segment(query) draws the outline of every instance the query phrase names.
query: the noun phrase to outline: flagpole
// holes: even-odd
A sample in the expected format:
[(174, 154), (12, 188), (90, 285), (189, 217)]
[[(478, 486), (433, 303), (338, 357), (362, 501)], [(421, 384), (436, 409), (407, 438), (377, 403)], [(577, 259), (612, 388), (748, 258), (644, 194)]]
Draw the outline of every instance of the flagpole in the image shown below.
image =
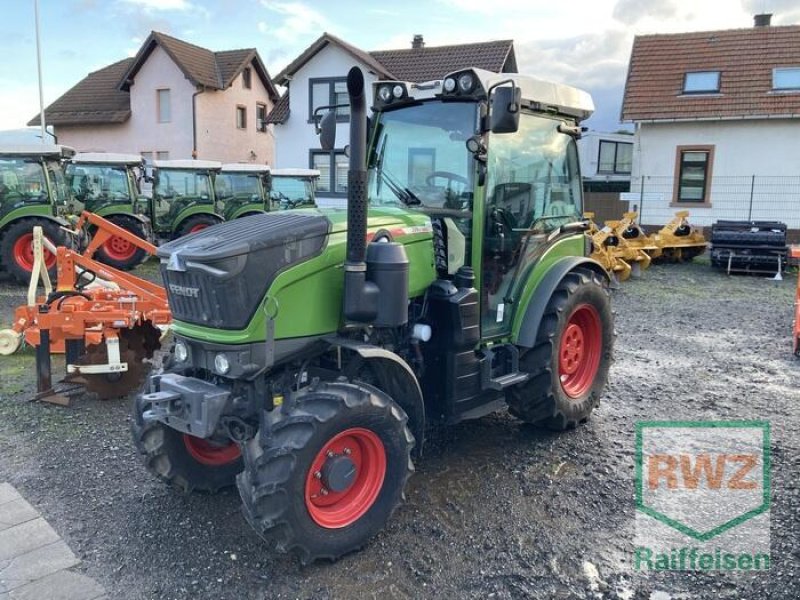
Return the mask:
[(38, 0), (34, 0), (35, 24), (36, 45), (39, 94), (40, 114), (41, 136), (42, 144), (46, 143), (46, 129), (45, 114), (43, 98), (42, 73), (41, 60), (39, 21), (39, 15)]

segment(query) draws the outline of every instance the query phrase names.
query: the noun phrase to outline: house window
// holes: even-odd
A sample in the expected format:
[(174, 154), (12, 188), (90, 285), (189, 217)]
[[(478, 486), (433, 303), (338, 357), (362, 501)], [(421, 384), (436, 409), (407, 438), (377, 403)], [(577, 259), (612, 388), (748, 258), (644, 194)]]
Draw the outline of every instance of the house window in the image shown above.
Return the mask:
[(262, 103), (256, 103), (256, 122), (257, 131), (262, 132), (267, 132), (267, 106)]
[(247, 125), (247, 114), (245, 106), (238, 105), (236, 108), (236, 127), (239, 129), (246, 129)]
[(156, 154), (156, 159), (159, 160), (169, 160), (169, 151), (158, 151), (154, 154)]
[(714, 146), (703, 146), (699, 147), (678, 147), (676, 157), (677, 164), (674, 203), (679, 204), (691, 203), (702, 204), (710, 204), (709, 194), (713, 160)]
[[(314, 111), (320, 106), (348, 105), (349, 103), (345, 78), (327, 78), (323, 79), (309, 79), (309, 122), (312, 122), (314, 118)], [(337, 121), (348, 121), (350, 112), (349, 106), (345, 106), (337, 110)]]
[(700, 93), (714, 93), (720, 91), (720, 71), (705, 71), (703, 72), (689, 72), (685, 73), (683, 93), (687, 94)]
[(143, 151), (139, 153), (147, 163), (151, 163), (153, 159), (153, 152), (147, 151)]
[(408, 183), (410, 187), (423, 187), (428, 186), (428, 178), (432, 175), (435, 170), (435, 150), (432, 148), (409, 148), (408, 153)]
[(619, 142), (600, 140), (599, 149), (598, 173), (615, 174), (630, 174), (632, 167), (633, 144), (626, 142)]
[(773, 69), (773, 90), (800, 90), (800, 67), (792, 67), (790, 68), (777, 68)]
[(349, 164), (349, 160), (343, 150), (335, 150), (331, 152), (317, 151), (311, 151), (310, 164), (310, 168), (320, 170), (320, 176), (316, 188), (318, 192), (326, 194), (342, 196), (346, 195), (347, 191), (347, 176)]
[(170, 89), (157, 89), (157, 107), (158, 123), (167, 123), (171, 121)]
[(244, 68), (242, 75), (243, 85), (245, 89), (251, 89), (252, 84), (251, 77), (251, 68)]

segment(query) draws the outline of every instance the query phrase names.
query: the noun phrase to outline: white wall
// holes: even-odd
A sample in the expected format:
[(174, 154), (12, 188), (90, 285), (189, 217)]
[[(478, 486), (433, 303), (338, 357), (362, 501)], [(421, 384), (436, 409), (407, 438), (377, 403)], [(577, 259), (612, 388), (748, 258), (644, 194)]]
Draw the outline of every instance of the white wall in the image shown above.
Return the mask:
[[(335, 46), (329, 44), (294, 74), (289, 86), (290, 96), (290, 115), (285, 123), (274, 125), (275, 139), (275, 168), (310, 167), (310, 149), (319, 149), (319, 140), (315, 132), (313, 123), (309, 123), (309, 80), (315, 78), (345, 77), (352, 66), (360, 66), (365, 75), (367, 98), (367, 107), (371, 105), (370, 96), (373, 82), (377, 80), (376, 75), (368, 71), (366, 66), (358, 62), (348, 53)], [(337, 128), (336, 148), (342, 148), (349, 143), (349, 123), (338, 123)], [(337, 198), (328, 200), (323, 194), (318, 194), (318, 203), (322, 206), (344, 206), (344, 200)]]
[[(274, 139), (272, 126), (268, 126), (266, 132), (257, 131), (256, 110), (256, 103), (266, 104), (267, 115), (272, 109), (273, 105), (269, 98), (267, 91), (251, 63), (251, 89), (244, 88), (241, 74), (233, 81), (231, 86), (223, 91), (210, 91), (204, 92), (196, 97), (198, 130), (198, 158), (226, 162), (251, 162), (271, 165), (274, 159)], [(237, 129), (236, 124), (236, 105), (245, 106), (247, 112), (246, 129)]]
[[(777, 220), (786, 222), (792, 229), (800, 227), (800, 119), (768, 120), (706, 121), (690, 123), (669, 123), (641, 124), (636, 133), (630, 201), (634, 204), (642, 204), (641, 222), (649, 225), (664, 224), (683, 206), (671, 206), (674, 184), (677, 146), (713, 145), (712, 184), (710, 192), (711, 208), (684, 205), (690, 212), (690, 222), (708, 227), (718, 219), (747, 220)], [(643, 175), (644, 190), (641, 194), (640, 182)], [(752, 212), (749, 206), (752, 188)]]

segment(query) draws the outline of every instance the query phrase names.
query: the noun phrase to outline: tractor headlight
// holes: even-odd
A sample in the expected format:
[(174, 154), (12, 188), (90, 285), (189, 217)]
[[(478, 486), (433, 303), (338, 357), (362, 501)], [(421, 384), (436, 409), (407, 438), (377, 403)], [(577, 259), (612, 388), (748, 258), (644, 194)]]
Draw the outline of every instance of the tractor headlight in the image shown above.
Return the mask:
[(230, 369), (230, 364), (228, 359), (225, 354), (220, 353), (216, 355), (214, 361), (214, 365), (216, 372), (223, 375), (227, 373)]
[(383, 85), (378, 90), (378, 98), (383, 102), (387, 102), (391, 101), (392, 95), (392, 91), (390, 85)]
[(472, 74), (468, 73), (461, 74), (458, 79), (458, 84), (459, 90), (463, 93), (467, 93), (471, 92), (474, 86), (474, 78)]
[(405, 91), (403, 86), (398, 84), (399, 85), (395, 85), (392, 89), (392, 95), (393, 95), (395, 99), (399, 99), (403, 97), (405, 93)]
[(188, 348), (183, 342), (179, 341), (175, 343), (174, 352), (175, 359), (179, 362), (185, 362), (188, 358)]
[(456, 87), (456, 81), (454, 78), (450, 77), (445, 79), (443, 86), (445, 91), (447, 92), (451, 92), (455, 91)]

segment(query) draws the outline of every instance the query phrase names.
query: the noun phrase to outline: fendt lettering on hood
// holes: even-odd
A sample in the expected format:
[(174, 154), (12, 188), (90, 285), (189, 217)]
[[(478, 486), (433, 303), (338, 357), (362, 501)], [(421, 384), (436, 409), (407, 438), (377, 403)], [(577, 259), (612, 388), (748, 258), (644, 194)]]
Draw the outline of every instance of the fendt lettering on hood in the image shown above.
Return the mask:
[(172, 293), (176, 295), (188, 297), (193, 298), (198, 298), (200, 289), (195, 287), (191, 287), (174, 284), (169, 284), (169, 288)]

